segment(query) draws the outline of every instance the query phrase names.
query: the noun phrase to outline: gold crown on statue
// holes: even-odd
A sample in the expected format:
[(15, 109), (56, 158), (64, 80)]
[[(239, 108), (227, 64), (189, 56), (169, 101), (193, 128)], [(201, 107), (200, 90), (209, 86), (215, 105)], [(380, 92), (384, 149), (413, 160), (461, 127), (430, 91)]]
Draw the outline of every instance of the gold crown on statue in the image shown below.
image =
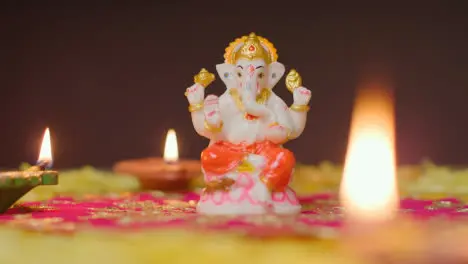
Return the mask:
[(248, 36), (244, 36), (233, 41), (229, 45), (225, 50), (224, 58), (226, 63), (234, 64), (240, 59), (246, 59), (251, 60), (258, 59), (262, 59), (268, 64), (277, 61), (278, 58), (277, 51), (272, 43), (265, 38), (258, 36), (254, 33), (252, 33)]

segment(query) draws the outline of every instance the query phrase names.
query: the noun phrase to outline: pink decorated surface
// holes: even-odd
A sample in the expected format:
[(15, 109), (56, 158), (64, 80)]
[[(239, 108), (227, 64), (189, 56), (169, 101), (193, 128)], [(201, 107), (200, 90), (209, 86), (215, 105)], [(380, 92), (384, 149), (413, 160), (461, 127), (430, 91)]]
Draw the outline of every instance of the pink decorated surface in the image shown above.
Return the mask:
[[(133, 230), (168, 227), (179, 228), (186, 230), (207, 230), (240, 231), (251, 236), (278, 236), (289, 235), (311, 237), (317, 236), (317, 231), (325, 227), (338, 228), (341, 224), (343, 210), (339, 205), (334, 194), (316, 194), (308, 196), (298, 197), (304, 209), (301, 214), (294, 217), (269, 215), (259, 216), (221, 217), (196, 215), (195, 207), (200, 195), (194, 193), (161, 195), (163, 194), (139, 193), (122, 195), (83, 197), (59, 197), (43, 202), (30, 202), (16, 205), (6, 213), (0, 216), (0, 223), (34, 231), (72, 233), (82, 229), (94, 228), (98, 229)], [(409, 199), (402, 199), (401, 204), (401, 210), (403, 214), (408, 214), (417, 219), (426, 220), (440, 217), (453, 219), (467, 217), (468, 207), (455, 199), (448, 198), (436, 201)]]

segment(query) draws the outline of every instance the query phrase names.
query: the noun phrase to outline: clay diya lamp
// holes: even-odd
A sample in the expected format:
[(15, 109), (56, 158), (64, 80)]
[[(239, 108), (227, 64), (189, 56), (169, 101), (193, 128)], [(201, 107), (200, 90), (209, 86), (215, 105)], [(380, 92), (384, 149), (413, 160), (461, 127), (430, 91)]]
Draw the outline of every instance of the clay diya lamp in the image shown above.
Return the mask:
[(41, 185), (54, 185), (58, 184), (58, 172), (56, 171), (49, 170), (52, 165), (52, 154), (49, 128), (47, 128), (44, 134), (39, 156), (37, 164), (26, 170), (22, 171), (12, 171), (0, 172), (0, 213), (4, 213), (23, 196), (34, 188)]
[(189, 189), (191, 181), (195, 178), (201, 176), (201, 165), (200, 161), (194, 160), (179, 160), (177, 139), (175, 131), (172, 129), (167, 132), (163, 158), (151, 157), (139, 159), (133, 159), (121, 161), (116, 163), (113, 168), (113, 172), (135, 176), (139, 179), (142, 189), (147, 190), (176, 191), (185, 191)]
[(366, 82), (364, 87), (359, 90), (352, 117), (351, 128), (340, 192), (340, 201), (344, 208), (345, 221), (342, 231), (342, 244), (345, 254), (349, 254), (351, 258), (359, 259), (361, 263), (467, 263), (468, 255), (460, 250), (463, 246), (458, 247), (452, 243), (447, 243), (449, 237), (458, 232), (450, 228), (451, 224), (446, 225), (442, 224), (432, 228), (433, 224), (429, 222), (424, 223), (415, 218), (399, 215), (400, 203), (397, 185), (395, 147), (395, 124), (393, 99), (385, 83)]

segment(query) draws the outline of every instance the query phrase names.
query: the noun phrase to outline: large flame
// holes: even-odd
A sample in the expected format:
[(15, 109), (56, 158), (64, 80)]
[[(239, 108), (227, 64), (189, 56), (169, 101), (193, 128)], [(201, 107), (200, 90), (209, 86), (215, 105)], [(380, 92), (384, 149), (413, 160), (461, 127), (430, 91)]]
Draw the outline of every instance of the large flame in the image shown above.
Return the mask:
[(38, 159), (38, 163), (43, 162), (50, 164), (52, 163), (53, 159), (52, 154), (52, 150), (50, 134), (49, 128), (46, 128), (45, 132), (44, 133), (42, 142)]
[(358, 94), (353, 114), (349, 141), (340, 193), (342, 203), (345, 208), (348, 217), (354, 219), (377, 221), (385, 220), (394, 216), (398, 207), (399, 199), (397, 191), (396, 176), (395, 133), (394, 107), (392, 98), (386, 88), (374, 83), (362, 88)]
[(170, 129), (167, 134), (165, 144), (164, 153), (163, 158), (165, 162), (174, 162), (178, 161), (179, 156), (178, 151), (178, 145), (177, 140), (176, 133), (174, 129)]

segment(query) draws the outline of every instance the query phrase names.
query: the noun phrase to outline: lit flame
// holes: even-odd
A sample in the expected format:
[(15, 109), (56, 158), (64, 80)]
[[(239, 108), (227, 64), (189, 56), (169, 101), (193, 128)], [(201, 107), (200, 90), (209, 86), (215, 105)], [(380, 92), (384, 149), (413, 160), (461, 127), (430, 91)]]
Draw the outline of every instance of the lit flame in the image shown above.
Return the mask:
[(396, 183), (395, 133), (394, 107), (392, 98), (386, 90), (374, 85), (360, 91), (356, 101), (353, 114), (349, 141), (340, 193), (342, 203), (346, 210), (347, 217), (356, 219), (376, 221), (389, 219), (395, 215), (399, 202)]
[(49, 128), (45, 128), (47, 129), (45, 130), (42, 142), (38, 159), (38, 163), (41, 162), (45, 162), (49, 164), (51, 164), (53, 160), (52, 155), (52, 148), (51, 144), (50, 133)]
[(176, 162), (178, 159), (179, 154), (178, 153), (178, 146), (176, 134), (174, 129), (170, 129), (167, 134), (165, 144), (164, 153), (163, 157), (165, 162)]

